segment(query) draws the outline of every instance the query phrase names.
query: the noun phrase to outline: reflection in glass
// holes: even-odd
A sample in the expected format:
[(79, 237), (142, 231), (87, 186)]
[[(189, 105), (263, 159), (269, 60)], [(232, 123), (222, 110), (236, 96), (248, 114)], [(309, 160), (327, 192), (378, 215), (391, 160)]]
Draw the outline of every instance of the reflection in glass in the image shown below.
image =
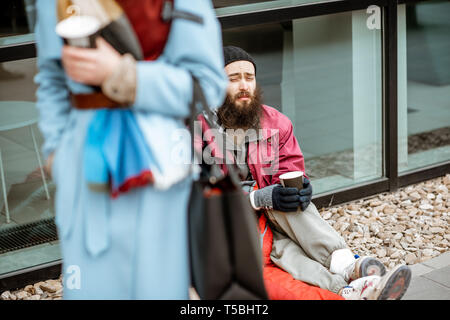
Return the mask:
[(379, 178), (383, 175), (382, 152), (381, 29), (368, 29), (367, 24), (368, 15), (365, 10), (295, 20), (288, 23), (259, 25), (226, 30), (223, 35), (224, 44), (240, 46), (253, 55), (257, 63), (257, 79), (263, 90), (265, 104), (277, 108), (290, 118), (294, 126), (294, 131), (305, 157), (306, 173), (312, 178), (315, 194), (321, 193)]
[(403, 172), (450, 160), (450, 22), (448, 18), (450, 13), (450, 3), (446, 1), (428, 1), (426, 2), (399, 6), (398, 35), (398, 73), (399, 147), (399, 171)]
[(36, 0), (9, 0), (5, 1), (0, 1), (0, 37), (4, 37), (25, 34), (33, 32), (36, 18), (36, 13), (35, 4)]

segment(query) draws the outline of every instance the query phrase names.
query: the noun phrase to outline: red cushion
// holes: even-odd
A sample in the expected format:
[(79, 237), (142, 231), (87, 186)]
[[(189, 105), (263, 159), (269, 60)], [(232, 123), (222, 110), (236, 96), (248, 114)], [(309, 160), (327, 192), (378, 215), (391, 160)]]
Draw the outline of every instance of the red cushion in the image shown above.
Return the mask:
[(264, 281), (268, 295), (270, 300), (343, 300), (342, 297), (330, 291), (314, 286), (310, 285), (299, 280), (294, 279), (290, 274), (274, 265), (272, 266), (265, 266), (263, 271)]

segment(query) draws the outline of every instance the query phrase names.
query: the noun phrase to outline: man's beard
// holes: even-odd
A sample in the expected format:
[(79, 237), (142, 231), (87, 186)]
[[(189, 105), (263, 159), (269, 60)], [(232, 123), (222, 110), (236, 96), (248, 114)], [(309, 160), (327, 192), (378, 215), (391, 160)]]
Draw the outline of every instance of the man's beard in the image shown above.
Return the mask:
[(250, 129), (259, 129), (262, 110), (261, 106), (262, 100), (262, 92), (259, 86), (257, 84), (254, 93), (250, 98), (249, 102), (245, 101), (240, 104), (242, 105), (236, 105), (236, 102), (242, 95), (249, 94), (248, 92), (240, 92), (232, 97), (231, 98), (228, 94), (223, 105), (219, 108), (217, 113), (219, 122), (220, 125), (226, 129), (241, 129), (245, 130)]

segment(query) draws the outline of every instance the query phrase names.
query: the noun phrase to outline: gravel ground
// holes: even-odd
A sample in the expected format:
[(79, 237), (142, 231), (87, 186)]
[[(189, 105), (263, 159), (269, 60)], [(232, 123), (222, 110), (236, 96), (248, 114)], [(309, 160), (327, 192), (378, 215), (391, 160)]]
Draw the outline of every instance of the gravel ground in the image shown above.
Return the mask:
[[(350, 248), (358, 255), (369, 255), (377, 258), (385, 264), (388, 269), (398, 264), (405, 264), (410, 265), (425, 261), (443, 253), (449, 251), (450, 233), (449, 227), (450, 217), (450, 203), (449, 199), (450, 179), (450, 173), (445, 176), (400, 189), (394, 193), (385, 193), (348, 203), (321, 209), (320, 212), (324, 219), (338, 231), (346, 240)], [(62, 280), (60, 276), (60, 279), (41, 282), (26, 287), (19, 290), (2, 292), (0, 300), (57, 300), (62, 299)]]
[(450, 232), (449, 228), (450, 216), (450, 203), (449, 199), (450, 179), (450, 173), (445, 176), (403, 188), (394, 193), (384, 193), (364, 199), (319, 210), (322, 217), (332, 225), (346, 240), (350, 248), (360, 255), (368, 255), (378, 257), (389, 269), (398, 264), (415, 264), (435, 257), (449, 250)]

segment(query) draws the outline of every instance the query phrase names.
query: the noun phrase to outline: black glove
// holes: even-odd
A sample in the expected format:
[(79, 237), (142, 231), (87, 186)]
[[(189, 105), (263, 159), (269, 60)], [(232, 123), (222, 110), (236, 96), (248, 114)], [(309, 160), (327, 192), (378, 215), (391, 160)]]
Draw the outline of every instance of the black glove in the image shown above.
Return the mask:
[(297, 188), (283, 187), (280, 185), (278, 185), (272, 189), (272, 200), (273, 208), (280, 211), (287, 212), (295, 212), (300, 205), (301, 204), (300, 199), (299, 191)]
[(308, 178), (304, 178), (303, 185), (303, 189), (299, 190), (298, 195), (299, 193), (300, 199), (300, 203), (302, 211), (305, 211), (308, 206), (311, 202), (312, 198), (312, 186)]

